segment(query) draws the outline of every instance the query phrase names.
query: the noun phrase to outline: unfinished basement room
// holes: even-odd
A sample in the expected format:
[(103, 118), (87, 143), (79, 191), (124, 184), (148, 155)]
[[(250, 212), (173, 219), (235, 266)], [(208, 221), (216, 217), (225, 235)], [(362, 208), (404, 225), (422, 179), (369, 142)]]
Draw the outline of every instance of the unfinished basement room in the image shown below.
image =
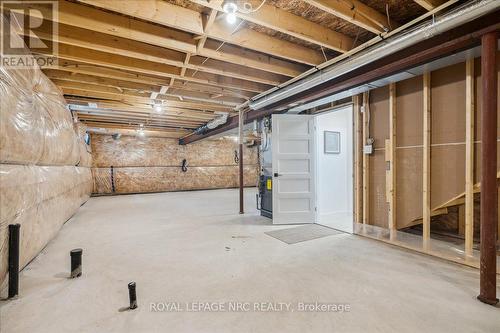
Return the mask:
[(371, 332), (500, 333), (500, 116), (500, 0), (0, 0), (0, 333), (99, 333), (104, 332), (241, 333)]

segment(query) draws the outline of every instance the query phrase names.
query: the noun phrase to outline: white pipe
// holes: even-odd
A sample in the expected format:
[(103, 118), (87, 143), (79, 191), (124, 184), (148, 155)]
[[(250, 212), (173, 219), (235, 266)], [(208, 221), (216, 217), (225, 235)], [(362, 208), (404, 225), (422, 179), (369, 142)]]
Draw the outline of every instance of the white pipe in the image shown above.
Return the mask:
[(474, 0), (468, 2), (461, 6), (456, 8), (429, 22), (426, 22), (410, 30), (394, 36), (393, 34), (400, 31), (404, 26), (388, 34), (389, 38), (382, 39), (383, 43), (379, 43), (356, 54), (349, 58), (344, 58), (339, 63), (337, 59), (331, 60), (338, 62), (331, 65), (327, 62), (320, 67), (311, 69), (286, 83), (288, 87), (280, 89), (280, 86), (276, 87), (273, 93), (271, 89), (265, 96), (256, 96), (257, 100), (249, 103), (251, 109), (258, 110), (293, 95), (350, 72), (365, 65), (401, 50), (433, 36), (447, 31), (464, 23), (471, 21), (500, 8), (500, 1), (496, 0)]

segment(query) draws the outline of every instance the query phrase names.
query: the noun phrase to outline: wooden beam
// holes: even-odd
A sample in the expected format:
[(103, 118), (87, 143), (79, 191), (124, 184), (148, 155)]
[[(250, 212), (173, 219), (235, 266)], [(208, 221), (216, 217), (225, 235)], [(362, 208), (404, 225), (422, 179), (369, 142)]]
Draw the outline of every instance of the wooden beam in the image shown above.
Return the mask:
[(430, 196), (431, 186), (431, 109), (431, 75), (428, 71), (423, 74), (423, 194), (422, 198), (423, 202), (423, 237), (424, 247), (429, 246), (430, 236), (431, 202)]
[(465, 255), (472, 255), (474, 231), (474, 153), (475, 103), (475, 88), (474, 65), (474, 58), (472, 57), (466, 60), (466, 140), (466, 154), (465, 158), (466, 162), (465, 169)]
[(313, 66), (323, 63), (325, 59), (322, 53), (303, 46), (275, 38), (265, 34), (249, 29), (240, 29), (235, 32), (229, 29), (220, 21), (214, 23), (208, 34), (210, 38), (216, 39), (228, 43), (241, 46), (252, 50), (264, 53), (285, 59)]
[[(133, 103), (147, 105), (153, 105), (153, 103), (149, 97), (134, 96), (134, 95), (118, 93), (104, 92), (97, 88), (86, 87), (85, 89), (69, 88), (64, 88), (63, 86), (62, 90), (65, 95), (68, 95), (80, 97), (88, 97), (98, 99), (104, 99), (126, 103)], [(167, 100), (162, 102), (162, 106), (169, 106), (200, 110), (208, 110), (220, 112), (228, 112), (227, 106), (210, 105), (205, 103), (201, 103), (182, 101), (177, 101)]]
[(392, 20), (389, 24), (386, 15), (382, 14), (370, 7), (357, 0), (344, 1), (334, 0), (302, 0), (305, 2), (328, 13), (332, 14), (373, 33), (378, 34), (398, 27), (398, 23)]
[(208, 103), (228, 103), (227, 105), (235, 106), (240, 104), (245, 101), (240, 98), (219, 96), (218, 98), (214, 98), (212, 94), (208, 93), (185, 90), (175, 87), (162, 94), (159, 88), (160, 87), (143, 84), (112, 79), (98, 77), (80, 74), (71, 74), (67, 72), (53, 71), (52, 72), (48, 71), (46, 75), (57, 84), (66, 81), (82, 84), (90, 84), (99, 85), (110, 89), (114, 92), (123, 92), (127, 91), (148, 94), (155, 93), (155, 97), (149, 99), (162, 99), (162, 96), (174, 96), (172, 97), (182, 96), (186, 98), (203, 99), (212, 100)]
[[(124, 124), (109, 122), (104, 122), (89, 120), (83, 121), (87, 126), (92, 127), (97, 129), (102, 128), (107, 128), (111, 129), (124, 130), (128, 129), (133, 130), (137, 130), (139, 126), (135, 125)], [(161, 127), (144, 125), (144, 131), (150, 130), (148, 131), (160, 131), (164, 133), (168, 133), (177, 134), (176, 138), (190, 133), (191, 131), (183, 129), (177, 128)]]
[(207, 32), (211, 27), (215, 21), (218, 12), (215, 10), (211, 10), (210, 14), (206, 17), (206, 21), (204, 25), (203, 35), (201, 37), (198, 42), (197, 47), (197, 54), (201, 53), (204, 47), (205, 43), (207, 39)]
[[(58, 14), (56, 18), (58, 23), (90, 30), (154, 45), (186, 53), (196, 54), (197, 46), (192, 34), (129, 18), (122, 15), (118, 15), (84, 5), (64, 1), (59, 2)], [(273, 59), (250, 51), (242, 52), (246, 55), (240, 55), (236, 52), (228, 55), (222, 52), (208, 52), (204, 50), (199, 55), (236, 64), (240, 64), (265, 71), (286, 75), (300, 71), (301, 66), (277, 59)], [(30, 3), (29, 7), (36, 10), (30, 11), (30, 15), (40, 18), (49, 17), (46, 7), (36, 3)], [(283, 50), (291, 48), (296, 44), (275, 39)], [(311, 51), (311, 59), (301, 59), (307, 63), (312, 59), (318, 59), (322, 57), (320, 52)], [(250, 40), (248, 44), (240, 45), (252, 49), (252, 44)], [(258, 67), (255, 61), (258, 57), (262, 59)], [(269, 36), (256, 33), (260, 36)], [(293, 58), (294, 54), (288, 55)], [(251, 54), (251, 58), (246, 57)], [(296, 61), (302, 62), (298, 59)]]
[(428, 11), (430, 11), (441, 5), (447, 1), (448, 0), (414, 0), (414, 2), (415, 2), (424, 8)]
[(396, 83), (391, 83), (389, 86), (389, 90), (390, 94), (389, 99), (389, 132), (390, 130), (389, 139), (389, 168), (390, 166), (389, 175), (389, 186), (390, 184), (389, 191), (390, 196), (389, 203), (389, 229), (393, 231), (397, 230), (396, 211), (396, 151), (397, 139), (396, 141), (397, 133), (397, 121), (396, 98)]
[(210, 62), (198, 60), (193, 64), (188, 63), (191, 57), (190, 53), (186, 54), (156, 46), (112, 36), (85, 29), (73, 27), (61, 24), (59, 27), (59, 36), (54, 36), (47, 32), (42, 30), (43, 24), (40, 28), (34, 29), (40, 39), (45, 40), (53, 40), (53, 37), (57, 37), (58, 45), (67, 45), (84, 48), (147, 61), (174, 66), (181, 68), (180, 76), (183, 77), (187, 69), (198, 71), (245, 80), (251, 81), (273, 86), (278, 85), (286, 81), (288, 77), (262, 71), (258, 71), (242, 66), (215, 60), (211, 60)]
[[(82, 97), (71, 97), (69, 96), (65, 98), (69, 104), (91, 108), (89, 105), (95, 105), (95, 108), (101, 110), (106, 110), (129, 111), (135, 112), (150, 113), (154, 108), (150, 105), (135, 103), (125, 103), (117, 101), (109, 100), (94, 99)], [(191, 118), (205, 122), (214, 118), (214, 111), (208, 111), (192, 109), (187, 109), (170, 105), (163, 108), (165, 115), (180, 116), (187, 118)]]
[[(362, 193), (363, 199), (363, 224), (369, 224), (369, 163), (369, 155), (363, 152), (362, 166), (363, 178), (363, 189)], [(363, 137), (363, 148), (368, 141), (369, 121), (368, 112), (369, 114), (369, 93), (365, 92), (363, 95), (363, 118), (362, 116), (363, 123), (362, 127)]]
[[(52, 66), (42, 69), (46, 72), (50, 73), (55, 71), (65, 73), (68, 75), (88, 75), (96, 77), (112, 79), (157, 86), (158, 88), (169, 85), (170, 79), (160, 78), (156, 76), (138, 74), (122, 70), (109, 68), (73, 61), (59, 59), (58, 66)], [(185, 90), (210, 93), (213, 94), (221, 94), (229, 96), (239, 97), (246, 100), (255, 95), (255, 93), (243, 91), (238, 91), (222, 87), (197, 83), (184, 81), (184, 82), (179, 81), (172, 85), (173, 88), (177, 88)]]
[[(239, 38), (232, 38), (231, 29), (216, 21), (208, 32), (208, 37), (220, 40), (224, 40), (229, 43), (245, 47), (257, 51), (275, 55), (282, 58), (313, 65), (316, 65), (309, 63), (317, 56), (322, 59), (321, 53), (293, 43), (268, 36), (268, 35), (244, 28), (238, 30), (237, 34)], [(158, 25), (143, 23), (153, 27), (157, 30), (166, 29), (157, 25), (168, 26), (182, 30), (182, 26), (175, 24), (178, 23), (174, 21), (167, 23), (158, 17), (162, 16), (161, 12), (156, 18), (152, 18), (148, 15), (144, 15), (142, 11), (135, 11), (128, 6), (120, 5), (107, 7), (108, 1), (92, 1), (101, 8), (107, 9), (125, 15), (156, 23)], [(188, 53), (196, 53), (196, 46), (190, 47), (180, 50), (178, 45), (175, 45), (178, 50)], [(140, 6), (144, 6), (143, 0), (127, 0), (127, 2), (136, 3)], [(302, 54), (308, 54), (309, 58), (304, 58)], [(148, 1), (161, 1), (159, 0), (145, 0)], [(74, 6), (84, 7), (79, 4)], [(198, 33), (203, 35), (203, 30)], [(117, 15), (107, 14), (113, 16)], [(96, 9), (88, 8), (94, 10)], [(157, 45), (159, 44), (151, 43)]]
[[(353, 41), (350, 37), (335, 31), (327, 28), (274, 6), (270, 5), (264, 3), (260, 9), (256, 12), (248, 13), (241, 11), (237, 11), (235, 15), (241, 19), (300, 39), (320, 46), (341, 52), (346, 52), (352, 47)], [(223, 11), (221, 1), (190, 0), (194, 3), (205, 6), (218, 11)], [(214, 34), (213, 38), (218, 38)]]
[(79, 2), (88, 4), (97, 7), (117, 12), (121, 12), (125, 6), (128, 15), (138, 17), (144, 20), (157, 23), (177, 29), (182, 30), (196, 34), (204, 34), (202, 15), (196, 11), (159, 0), (78, 0)]
[(355, 137), (354, 135), (355, 153), (354, 158), (355, 164), (354, 168), (355, 172), (355, 223), (362, 223), (363, 196), (363, 184), (362, 179), (363, 171), (363, 151), (362, 153), (363, 145), (363, 130), (362, 132), (363, 125), (361, 109), (362, 103), (362, 95), (357, 95), (353, 97), (354, 105), (353, 109), (354, 115), (354, 129)]
[(198, 56), (209, 58), (236, 64), (281, 75), (285, 75), (290, 77), (294, 77), (306, 71), (310, 67), (303, 64), (293, 63), (258, 52), (256, 52), (226, 43), (223, 47), (223, 51), (217, 51), (221, 44), (219, 41), (207, 39), (203, 48), (202, 51), (197, 53)]
[(145, 117), (152, 118), (150, 119), (167, 120), (187, 124), (197, 124), (199, 125), (205, 122), (214, 118), (214, 115), (210, 118), (206, 119), (199, 119), (201, 118), (194, 119), (190, 116), (187, 116), (168, 113), (160, 113), (150, 110), (146, 112), (137, 110), (131, 111), (112, 109), (102, 109), (86, 108), (82, 109), (78, 108), (71, 108), (74, 112), (83, 114), (101, 116), (99, 115), (116, 116)]
[(149, 75), (153, 75), (170, 78), (205, 84), (233, 89), (238, 89), (256, 93), (263, 92), (272, 86), (245, 80), (237, 79), (220, 76), (208, 73), (204, 73), (198, 77), (184, 76), (183, 78), (180, 74), (180, 68), (169, 65), (113, 54), (65, 44), (59, 44), (58, 58), (111, 68), (124, 70)]
[[(128, 136), (138, 136), (137, 128), (133, 129), (129, 128), (109, 128), (105, 122), (103, 127), (100, 123), (90, 122), (84, 122), (88, 126), (87, 129), (88, 133), (105, 134), (110, 135), (118, 133)], [(168, 131), (161, 129), (149, 129), (149, 128), (143, 131), (146, 137), (159, 137), (163, 138), (178, 139), (190, 132), (185, 130), (173, 131)]]

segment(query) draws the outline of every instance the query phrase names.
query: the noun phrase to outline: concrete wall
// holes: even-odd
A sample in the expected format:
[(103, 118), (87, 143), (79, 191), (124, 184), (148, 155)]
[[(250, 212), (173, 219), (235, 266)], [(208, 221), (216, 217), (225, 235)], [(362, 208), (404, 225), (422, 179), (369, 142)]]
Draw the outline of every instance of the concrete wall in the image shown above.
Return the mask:
[[(93, 163), (94, 193), (99, 194), (126, 193), (136, 193), (208, 189), (238, 187), (238, 165), (235, 161), (235, 151), (239, 148), (234, 140), (225, 138), (203, 141), (183, 146), (175, 139), (151, 137), (123, 136), (115, 140), (109, 135), (92, 134), (91, 143), (93, 154)], [(244, 147), (244, 178), (246, 186), (255, 186), (257, 182), (258, 168), (257, 149)], [(181, 166), (183, 158), (187, 160), (187, 171), (182, 173)], [(113, 165), (113, 174), (110, 172)]]

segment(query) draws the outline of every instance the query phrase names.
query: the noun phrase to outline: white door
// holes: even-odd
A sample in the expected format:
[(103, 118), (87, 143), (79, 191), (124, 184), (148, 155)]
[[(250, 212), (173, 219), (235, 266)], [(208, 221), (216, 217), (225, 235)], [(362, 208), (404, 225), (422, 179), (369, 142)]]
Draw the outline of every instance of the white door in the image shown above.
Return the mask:
[[(317, 144), (316, 165), (317, 170), (316, 174), (317, 184), (316, 189), (317, 223), (323, 225), (345, 232), (353, 233), (354, 222), (353, 205), (353, 116), (353, 107), (351, 105), (338, 108), (330, 112), (321, 114), (316, 117)], [(338, 151), (333, 151), (328, 149), (331, 138), (338, 139)]]
[(315, 120), (313, 116), (307, 115), (295, 115), (283, 114), (272, 116), (272, 158), (273, 180), (273, 224), (299, 224), (315, 222), (315, 150)]

